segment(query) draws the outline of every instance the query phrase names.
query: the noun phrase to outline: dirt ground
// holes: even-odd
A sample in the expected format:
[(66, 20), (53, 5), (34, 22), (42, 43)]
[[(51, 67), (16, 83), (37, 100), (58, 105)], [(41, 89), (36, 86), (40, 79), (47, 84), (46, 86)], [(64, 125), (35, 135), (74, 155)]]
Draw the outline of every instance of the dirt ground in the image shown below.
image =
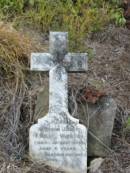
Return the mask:
[[(90, 87), (111, 96), (115, 99), (118, 106), (116, 118), (113, 132), (112, 143), (112, 153), (106, 158), (104, 163), (102, 166), (103, 173), (130, 173), (130, 130), (127, 126), (128, 117), (130, 117), (130, 30), (123, 28), (117, 28), (111, 25), (104, 30), (98, 33), (93, 34), (85, 41), (86, 47), (89, 51), (89, 59), (88, 64), (89, 68), (87, 74), (70, 74), (69, 81), (69, 87), (79, 89), (85, 87)], [(13, 81), (9, 82), (3, 82), (3, 78), (0, 78), (0, 132), (0, 173), (54, 173), (58, 171), (52, 169), (44, 165), (40, 165), (32, 163), (29, 159), (28, 154), (28, 131), (30, 126), (35, 122), (34, 111), (37, 94), (45, 84), (46, 82), (47, 75), (45, 74), (29, 72), (29, 62), (27, 68), (28, 74), (25, 83), (19, 84), (20, 89), (15, 90), (15, 96), (14, 91)], [(35, 35), (33, 41), (40, 47), (40, 51), (46, 50), (48, 46), (48, 38), (44, 35), (38, 33), (32, 32), (29, 36)], [(28, 31), (26, 33), (28, 36)]]

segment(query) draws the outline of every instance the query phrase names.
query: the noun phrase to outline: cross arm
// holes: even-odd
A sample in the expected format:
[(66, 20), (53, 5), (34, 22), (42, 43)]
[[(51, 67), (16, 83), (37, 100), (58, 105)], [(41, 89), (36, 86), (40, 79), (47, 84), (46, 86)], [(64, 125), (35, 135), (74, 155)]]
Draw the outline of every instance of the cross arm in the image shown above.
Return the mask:
[(64, 66), (66, 67), (67, 71), (74, 72), (84, 72), (88, 70), (88, 66), (87, 59), (88, 61), (87, 53), (70, 53), (66, 54), (66, 55), (64, 59)]
[(31, 70), (38, 71), (48, 71), (54, 66), (53, 62), (53, 58), (51, 54), (47, 53), (32, 53), (31, 56)]

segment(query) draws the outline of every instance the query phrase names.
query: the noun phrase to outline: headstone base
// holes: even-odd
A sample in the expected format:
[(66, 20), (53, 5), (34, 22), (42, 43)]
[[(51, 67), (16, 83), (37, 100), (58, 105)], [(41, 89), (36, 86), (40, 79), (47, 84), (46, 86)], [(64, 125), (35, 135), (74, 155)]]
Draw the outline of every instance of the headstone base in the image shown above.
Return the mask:
[(44, 163), (58, 169), (65, 171), (69, 173), (86, 173), (87, 171), (87, 131), (86, 127), (78, 123), (77, 119), (72, 118), (68, 113), (64, 112), (61, 112), (57, 114), (55, 113), (50, 113), (46, 116), (38, 121), (38, 124), (33, 125), (30, 129), (30, 155), (32, 159), (40, 163)]

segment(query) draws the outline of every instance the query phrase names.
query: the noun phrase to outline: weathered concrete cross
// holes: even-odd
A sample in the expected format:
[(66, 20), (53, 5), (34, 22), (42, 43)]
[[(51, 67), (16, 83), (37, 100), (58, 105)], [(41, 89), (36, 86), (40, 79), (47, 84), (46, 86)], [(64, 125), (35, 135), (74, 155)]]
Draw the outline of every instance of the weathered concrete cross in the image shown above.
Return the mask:
[(81, 173), (86, 173), (87, 165), (87, 129), (82, 125), (80, 125), (78, 120), (70, 116), (68, 110), (68, 106), (67, 71), (74, 72), (78, 71), (79, 72), (83, 72), (87, 70), (87, 53), (67, 53), (68, 47), (68, 33), (64, 32), (50, 32), (50, 53), (32, 53), (31, 60), (31, 70), (40, 71), (49, 71), (49, 110), (48, 115), (38, 121), (38, 124), (33, 125), (30, 129), (30, 154), (33, 160), (44, 162), (52, 166), (57, 167), (69, 172)]

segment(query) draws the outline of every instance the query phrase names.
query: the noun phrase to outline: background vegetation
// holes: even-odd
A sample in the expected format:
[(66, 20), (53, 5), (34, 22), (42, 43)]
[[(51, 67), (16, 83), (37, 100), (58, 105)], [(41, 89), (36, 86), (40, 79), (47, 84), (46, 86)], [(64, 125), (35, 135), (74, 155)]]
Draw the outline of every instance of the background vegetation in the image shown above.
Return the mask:
[(121, 26), (125, 24), (125, 20), (123, 14), (123, 10), (121, 7), (121, 0), (54, 0), (0, 0), (0, 8), (1, 12), (0, 14), (1, 19), (10, 21), (14, 21), (14, 25), (17, 27), (24, 24), (24, 25), (31, 26), (34, 28), (39, 29), (44, 32), (48, 32), (49, 30), (53, 30), (68, 31), (70, 36), (71, 43), (71, 49), (77, 49), (81, 51), (85, 50), (84, 49), (83, 44), (83, 38), (87, 36), (87, 34), (100, 30), (107, 24), (111, 22), (117, 25)]

